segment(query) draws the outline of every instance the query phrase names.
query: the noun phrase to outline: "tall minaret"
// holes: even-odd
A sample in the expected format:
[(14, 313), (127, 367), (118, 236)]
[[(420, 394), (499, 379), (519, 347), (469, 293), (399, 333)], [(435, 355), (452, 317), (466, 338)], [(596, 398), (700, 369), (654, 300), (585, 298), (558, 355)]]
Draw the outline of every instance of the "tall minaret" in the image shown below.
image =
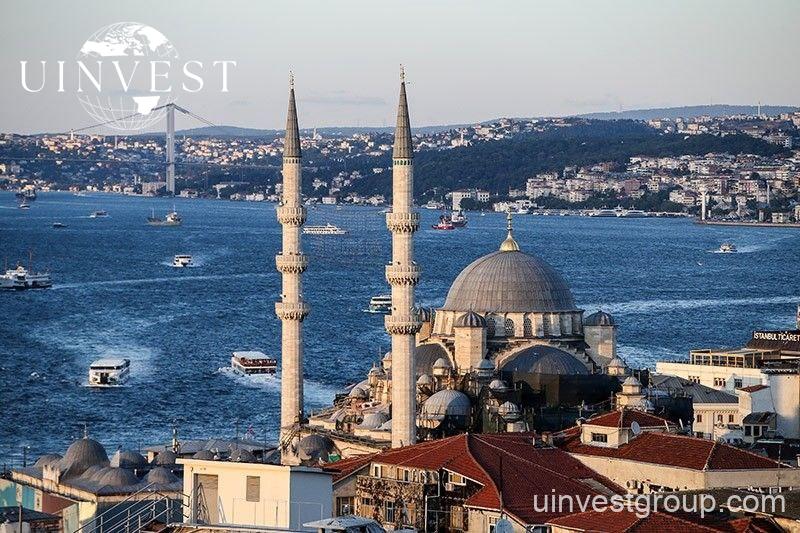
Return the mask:
[(301, 192), (301, 151), (294, 88), (294, 79), (290, 73), (289, 103), (283, 159), (283, 185), (282, 198), (277, 211), (277, 218), (282, 227), (282, 251), (276, 257), (277, 270), (282, 273), (282, 288), (281, 299), (275, 306), (277, 316), (282, 321), (281, 368), (281, 441), (284, 445), (291, 429), (303, 420), (303, 358), (302, 323), (310, 308), (302, 299), (301, 276), (307, 266), (307, 259), (301, 249), (301, 227), (306, 219), (306, 210), (303, 206)]
[(401, 65), (401, 83), (393, 155), (392, 211), (387, 214), (387, 226), (392, 235), (392, 261), (386, 268), (386, 278), (392, 289), (392, 312), (385, 320), (385, 326), (392, 339), (392, 448), (416, 443), (415, 335), (421, 327), (414, 308), (414, 288), (420, 278), (420, 270), (413, 260), (413, 235), (419, 226), (419, 214), (412, 211), (413, 195), (413, 150), (403, 68)]

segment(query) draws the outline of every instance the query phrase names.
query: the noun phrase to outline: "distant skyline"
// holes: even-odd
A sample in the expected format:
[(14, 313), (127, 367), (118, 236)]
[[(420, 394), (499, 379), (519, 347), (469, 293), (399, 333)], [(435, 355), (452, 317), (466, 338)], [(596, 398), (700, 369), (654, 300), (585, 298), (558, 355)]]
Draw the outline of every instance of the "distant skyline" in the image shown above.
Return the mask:
[[(173, 44), (183, 60), (235, 60), (228, 93), (213, 91), (180, 94), (178, 103), (218, 124), (275, 130), (285, 126), (288, 70), (295, 72), (301, 127), (352, 126), (391, 126), (394, 120), (400, 62), (406, 66), (412, 126), (481, 122), (496, 117), (556, 116), (594, 112), (718, 103), (748, 105), (799, 105), (800, 70), (795, 59), (800, 37), (794, 26), (800, 18), (800, 3), (792, 0), (743, 1), (530, 1), (480, 2), (446, 0), (437, 2), (212, 1), (60, 2), (6, 0), (0, 7), (4, 28), (0, 59), (0, 131), (26, 133), (67, 130), (93, 124), (71, 90), (59, 94), (52, 83), (39, 93), (27, 93), (20, 85), (20, 61), (73, 61), (83, 42), (99, 28), (120, 21), (138, 21), (160, 30)], [(202, 125), (179, 117), (179, 130)]]

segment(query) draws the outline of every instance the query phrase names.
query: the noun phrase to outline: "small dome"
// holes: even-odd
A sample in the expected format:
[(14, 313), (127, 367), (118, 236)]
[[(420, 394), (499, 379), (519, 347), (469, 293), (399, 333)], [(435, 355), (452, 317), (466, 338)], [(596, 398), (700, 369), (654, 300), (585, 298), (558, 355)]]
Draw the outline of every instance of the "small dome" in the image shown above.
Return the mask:
[(620, 358), (616, 356), (612, 358), (607, 367), (610, 368), (618, 368), (623, 369), (627, 368), (625, 362)]
[(639, 380), (634, 376), (629, 376), (624, 380), (623, 385), (624, 386), (632, 386), (641, 387), (641, 384)]
[(236, 448), (231, 451), (229, 459), (232, 462), (252, 463), (257, 462), (257, 460), (253, 453), (248, 450), (241, 448)]
[(368, 375), (371, 376), (376, 376), (381, 377), (386, 375), (384, 370), (378, 366), (374, 366), (369, 370)]
[(417, 315), (418, 319), (422, 322), (430, 322), (433, 317), (433, 313), (431, 309), (426, 307), (422, 307), (417, 309)]
[(103, 485), (113, 487), (125, 487), (139, 484), (140, 480), (128, 469), (115, 467), (105, 467), (95, 475), (93, 479), (99, 485)]
[(215, 455), (212, 451), (208, 450), (200, 450), (193, 455), (192, 459), (207, 460), (215, 460)]
[(458, 317), (454, 323), (454, 327), (458, 327), (481, 328), (486, 327), (486, 321), (484, 317), (471, 310), (470, 311)]
[(422, 414), (423, 418), (435, 420), (442, 420), (445, 416), (462, 417), (468, 418), (471, 412), (472, 404), (468, 396), (462, 392), (446, 389), (435, 393), (422, 404)]
[(476, 367), (476, 370), (489, 370), (494, 371), (495, 369), (495, 364), (489, 359), (484, 358), (480, 361)]
[(320, 460), (327, 463), (330, 454), (337, 451), (336, 445), (330, 438), (316, 434), (311, 434), (301, 438), (297, 445), (297, 454), (299, 459), (303, 462), (309, 464), (317, 464)]
[(612, 315), (601, 310), (594, 313), (585, 318), (583, 322), (583, 326), (614, 326), (616, 325)]
[(161, 485), (171, 484), (176, 482), (180, 479), (172, 473), (169, 469), (162, 467), (155, 467), (145, 476), (145, 481), (148, 483), (163, 484)]
[(390, 351), (386, 353), (382, 359), (382, 361), (386, 362), (388, 361), (389, 363), (392, 359), (392, 355)]
[(504, 420), (509, 421), (513, 421), (518, 420), (521, 416), (521, 412), (518, 406), (510, 401), (505, 401), (498, 409), (498, 413)]
[(428, 386), (433, 384), (434, 382), (433, 378), (427, 374), (422, 374), (417, 380), (417, 382), (416, 382), (418, 386)]
[(176, 454), (170, 450), (163, 450), (158, 453), (153, 460), (152, 464), (161, 466), (170, 465), (175, 465), (177, 458)]
[(94, 465), (103, 466), (107, 466), (109, 462), (107, 454), (103, 446), (98, 441), (85, 437), (74, 442), (70, 445), (61, 461), (61, 469), (65, 478), (79, 476), (88, 468)]
[(42, 468), (46, 465), (49, 465), (57, 463), (63, 458), (60, 454), (53, 453), (45, 454), (39, 457), (33, 466)]
[(368, 391), (363, 388), (359, 386), (355, 386), (351, 390), (348, 395), (349, 398), (365, 399), (369, 397)]
[(111, 457), (110, 466), (115, 467), (132, 469), (141, 468), (147, 466), (147, 461), (142, 455), (135, 451), (129, 450), (119, 450)]
[(561, 375), (588, 375), (589, 371), (584, 364), (571, 354), (562, 350), (547, 345), (537, 345), (521, 350), (502, 366), (502, 370), (508, 372), (516, 372), (532, 374)]
[(452, 369), (452, 365), (448, 359), (444, 358), (441, 358), (437, 359), (433, 366), (433, 369)]
[(509, 390), (509, 388), (503, 380), (499, 379), (495, 379), (490, 382), (489, 387), (492, 390), (496, 392), (505, 392)]
[(390, 419), (387, 414), (380, 412), (373, 412), (365, 414), (363, 419), (358, 427), (364, 429), (377, 429), (382, 425)]

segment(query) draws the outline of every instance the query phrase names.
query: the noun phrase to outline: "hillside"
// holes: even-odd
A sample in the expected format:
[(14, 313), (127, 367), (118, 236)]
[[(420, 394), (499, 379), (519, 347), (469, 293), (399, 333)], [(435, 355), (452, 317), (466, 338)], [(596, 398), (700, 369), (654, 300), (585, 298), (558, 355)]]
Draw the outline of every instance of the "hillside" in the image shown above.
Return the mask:
[[(602, 120), (618, 120), (622, 119), (629, 120), (670, 119), (683, 118), (691, 118), (705, 115), (715, 117), (743, 114), (748, 115), (755, 115), (759, 109), (754, 105), (734, 105), (718, 104), (716, 105), (684, 106), (679, 107), (629, 110), (618, 112), (597, 112), (580, 115), (579, 117)], [(763, 115), (774, 116), (799, 110), (793, 106), (782, 106), (764, 105), (760, 108)]]

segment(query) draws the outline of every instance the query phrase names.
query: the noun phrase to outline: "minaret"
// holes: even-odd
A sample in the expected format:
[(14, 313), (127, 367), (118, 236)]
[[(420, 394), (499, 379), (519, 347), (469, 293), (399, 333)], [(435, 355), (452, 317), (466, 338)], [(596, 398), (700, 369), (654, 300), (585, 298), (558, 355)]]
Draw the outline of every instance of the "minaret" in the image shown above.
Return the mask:
[(386, 268), (386, 279), (391, 286), (392, 296), (392, 312), (385, 320), (386, 331), (391, 335), (392, 373), (392, 448), (416, 443), (416, 416), (415, 335), (421, 326), (414, 309), (414, 287), (419, 282), (420, 270), (413, 260), (413, 235), (419, 226), (419, 214), (412, 211), (413, 195), (413, 150), (403, 68), (401, 65), (401, 83), (393, 155), (392, 211), (387, 214), (387, 226), (392, 235), (392, 261)]
[(276, 313), (282, 324), (281, 355), (281, 443), (285, 446), (293, 428), (303, 420), (303, 358), (302, 323), (310, 308), (302, 299), (301, 276), (307, 266), (307, 259), (301, 249), (301, 227), (306, 219), (306, 210), (303, 206), (301, 192), (301, 151), (294, 88), (294, 79), (290, 73), (289, 104), (283, 158), (283, 185), (282, 198), (277, 211), (277, 218), (282, 227), (282, 250), (276, 257), (277, 270), (282, 273), (282, 287), (281, 300), (275, 304)]

